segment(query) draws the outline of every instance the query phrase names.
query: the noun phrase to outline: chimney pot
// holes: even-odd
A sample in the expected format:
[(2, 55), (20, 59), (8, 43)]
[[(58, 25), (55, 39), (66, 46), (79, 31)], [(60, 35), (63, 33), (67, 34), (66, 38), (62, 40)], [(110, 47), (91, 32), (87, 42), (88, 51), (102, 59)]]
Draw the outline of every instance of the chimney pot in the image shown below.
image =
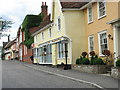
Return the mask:
[(46, 2), (42, 2), (41, 11), (41, 13), (45, 16), (43, 18), (47, 16), (48, 14), (48, 5), (47, 7)]
[(8, 36), (8, 43), (10, 40), (10, 33)]
[(42, 5), (44, 5), (44, 2), (42, 2)]

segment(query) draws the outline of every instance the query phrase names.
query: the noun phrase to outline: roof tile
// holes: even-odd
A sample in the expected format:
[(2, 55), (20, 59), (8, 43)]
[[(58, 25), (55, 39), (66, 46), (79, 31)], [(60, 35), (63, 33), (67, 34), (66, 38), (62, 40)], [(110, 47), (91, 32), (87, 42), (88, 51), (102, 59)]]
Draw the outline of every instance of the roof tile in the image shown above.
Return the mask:
[(64, 8), (80, 8), (89, 2), (60, 2), (63, 9)]

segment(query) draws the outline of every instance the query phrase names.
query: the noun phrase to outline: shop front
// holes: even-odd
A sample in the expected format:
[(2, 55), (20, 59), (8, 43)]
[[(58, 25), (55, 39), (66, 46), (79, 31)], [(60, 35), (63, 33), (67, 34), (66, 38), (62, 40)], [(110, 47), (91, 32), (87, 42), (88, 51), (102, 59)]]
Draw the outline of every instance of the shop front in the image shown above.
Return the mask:
[[(67, 64), (71, 64), (70, 59), (70, 48), (69, 41), (66, 39), (61, 37), (41, 44), (37, 46), (39, 47), (38, 48), (34, 48), (34, 60), (38, 60), (38, 64), (44, 64), (57, 65), (61, 65), (62, 63)], [(67, 55), (67, 59), (66, 57)]]

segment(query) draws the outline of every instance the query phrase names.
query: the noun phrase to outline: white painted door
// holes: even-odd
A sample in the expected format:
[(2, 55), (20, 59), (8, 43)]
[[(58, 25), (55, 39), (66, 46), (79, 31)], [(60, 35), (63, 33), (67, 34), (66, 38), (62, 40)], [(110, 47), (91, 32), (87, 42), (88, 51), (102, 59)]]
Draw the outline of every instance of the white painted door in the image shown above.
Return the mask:
[(19, 51), (20, 53), (19, 54), (21, 62), (22, 60), (22, 49), (21, 46), (19, 50), (21, 51)]

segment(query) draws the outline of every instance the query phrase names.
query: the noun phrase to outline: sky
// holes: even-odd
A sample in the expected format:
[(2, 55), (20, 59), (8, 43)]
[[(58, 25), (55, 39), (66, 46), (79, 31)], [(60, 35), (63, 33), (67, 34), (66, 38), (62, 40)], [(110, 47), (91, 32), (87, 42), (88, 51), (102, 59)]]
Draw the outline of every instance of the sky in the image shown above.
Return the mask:
[[(38, 15), (41, 11), (41, 6), (42, 2), (47, 2), (49, 14), (51, 11), (51, 6), (52, 0), (0, 0), (0, 17), (3, 17), (4, 19), (13, 21), (15, 23), (11, 26), (13, 27), (7, 31), (9, 32), (4, 32), (11, 35), (11, 39), (14, 39), (16, 37), (19, 26), (21, 25), (24, 19), (27, 14), (33, 14)], [(2, 45), (2, 41), (7, 41), (7, 37), (2, 37), (4, 38), (0, 39), (0, 46)], [(108, 0), (111, 1), (117, 1), (115, 0)], [(70, 0), (64, 0), (62, 1), (68, 1)], [(79, 2), (80, 1), (82, 0), (78, 0)], [(69, 1), (72, 1), (73, 1), (73, 0), (71, 0)], [(74, 1), (77, 1), (77, 0), (74, 0)]]
[[(51, 10), (51, 4), (52, 0), (0, 0), (1, 5), (0, 6), (0, 17), (3, 17), (4, 19), (13, 21), (15, 23), (11, 26), (13, 27), (11, 28), (6, 32), (4, 32), (11, 35), (11, 40), (15, 38), (16, 37), (19, 26), (21, 25), (24, 19), (27, 14), (32, 14), (37, 15), (41, 12), (41, 8), (42, 2), (46, 2), (48, 6), (48, 10), (50, 14)], [(7, 37), (3, 37), (0, 41), (0, 47), (2, 43), (2, 41), (7, 41)]]

